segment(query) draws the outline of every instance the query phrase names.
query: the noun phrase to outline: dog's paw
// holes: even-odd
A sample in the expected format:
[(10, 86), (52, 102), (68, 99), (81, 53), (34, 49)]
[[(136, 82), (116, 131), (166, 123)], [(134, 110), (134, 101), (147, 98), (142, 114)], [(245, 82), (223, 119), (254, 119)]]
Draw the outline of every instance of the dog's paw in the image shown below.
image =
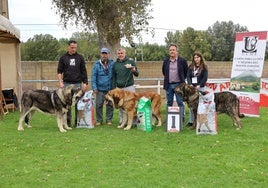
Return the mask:
[(160, 122), (159, 121), (157, 125), (156, 123), (156, 127), (158, 127), (162, 126), (162, 123)]
[(125, 125), (121, 125), (117, 126), (117, 128), (123, 128), (124, 126)]
[(64, 129), (60, 129), (60, 132), (65, 133), (63, 132), (67, 132), (68, 131)]
[(72, 130), (72, 128), (68, 126), (63, 127), (68, 130)]
[(20, 131), (24, 131), (24, 128), (22, 127), (18, 127), (18, 129), (16, 130)]
[(32, 126), (28, 124), (26, 124), (24, 125), (28, 128), (32, 128)]
[(130, 126), (128, 126), (124, 128), (124, 130), (128, 130), (132, 127)]

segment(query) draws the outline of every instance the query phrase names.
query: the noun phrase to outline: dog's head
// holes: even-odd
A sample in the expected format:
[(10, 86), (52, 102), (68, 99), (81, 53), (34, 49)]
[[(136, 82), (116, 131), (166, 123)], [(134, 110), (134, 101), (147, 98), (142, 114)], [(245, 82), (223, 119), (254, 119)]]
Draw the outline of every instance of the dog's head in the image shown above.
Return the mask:
[(119, 88), (114, 88), (116, 89), (111, 90), (105, 95), (105, 99), (112, 102), (114, 108), (123, 108), (124, 110), (124, 103), (128, 103), (130, 101), (137, 101), (137, 95), (133, 92), (124, 90)]
[(175, 93), (181, 97), (183, 101), (189, 101), (189, 98), (195, 96), (199, 97), (198, 96), (198, 92), (196, 88), (191, 85), (184, 83), (178, 86), (174, 89)]
[(115, 108), (119, 108), (123, 106), (124, 96), (124, 90), (118, 88), (114, 88), (116, 89), (111, 90), (105, 95), (105, 99), (108, 101), (111, 101), (114, 107)]
[(69, 85), (63, 89), (64, 96), (66, 101), (68, 101), (67, 105), (68, 104), (71, 104), (73, 107), (77, 102), (78, 100), (82, 98), (85, 92), (79, 87), (76, 86), (72, 84), (70, 85)]

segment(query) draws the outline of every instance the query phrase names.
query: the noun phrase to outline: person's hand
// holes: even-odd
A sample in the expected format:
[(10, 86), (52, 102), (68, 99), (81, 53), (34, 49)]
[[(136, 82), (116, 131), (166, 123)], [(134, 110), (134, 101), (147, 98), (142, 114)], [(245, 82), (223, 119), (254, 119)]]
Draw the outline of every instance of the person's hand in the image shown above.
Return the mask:
[(82, 85), (82, 90), (85, 91), (87, 90), (87, 85), (88, 84), (84, 83)]
[(136, 72), (136, 68), (134, 66), (131, 68), (131, 72)]
[(94, 90), (94, 93), (97, 94), (98, 92), (98, 90)]
[(61, 80), (61, 82), (59, 82), (59, 86), (60, 88), (64, 88), (64, 84)]

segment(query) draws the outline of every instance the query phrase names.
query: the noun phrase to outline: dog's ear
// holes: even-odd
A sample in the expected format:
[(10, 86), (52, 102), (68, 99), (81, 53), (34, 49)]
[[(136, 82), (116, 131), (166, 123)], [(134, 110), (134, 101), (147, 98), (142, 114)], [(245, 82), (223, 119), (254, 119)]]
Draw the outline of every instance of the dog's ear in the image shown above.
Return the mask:
[(120, 107), (123, 106), (124, 100), (122, 99), (120, 99), (118, 103), (119, 108)]

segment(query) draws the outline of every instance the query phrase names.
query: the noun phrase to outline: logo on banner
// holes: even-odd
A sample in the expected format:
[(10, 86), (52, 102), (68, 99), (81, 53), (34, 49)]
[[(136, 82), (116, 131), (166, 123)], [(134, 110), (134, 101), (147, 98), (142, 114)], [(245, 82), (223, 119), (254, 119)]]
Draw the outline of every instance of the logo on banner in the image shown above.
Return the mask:
[(242, 48), (242, 53), (255, 53), (257, 52), (256, 45), (258, 41), (258, 37), (256, 36), (246, 36), (244, 39), (244, 43), (245, 45), (243, 50)]

